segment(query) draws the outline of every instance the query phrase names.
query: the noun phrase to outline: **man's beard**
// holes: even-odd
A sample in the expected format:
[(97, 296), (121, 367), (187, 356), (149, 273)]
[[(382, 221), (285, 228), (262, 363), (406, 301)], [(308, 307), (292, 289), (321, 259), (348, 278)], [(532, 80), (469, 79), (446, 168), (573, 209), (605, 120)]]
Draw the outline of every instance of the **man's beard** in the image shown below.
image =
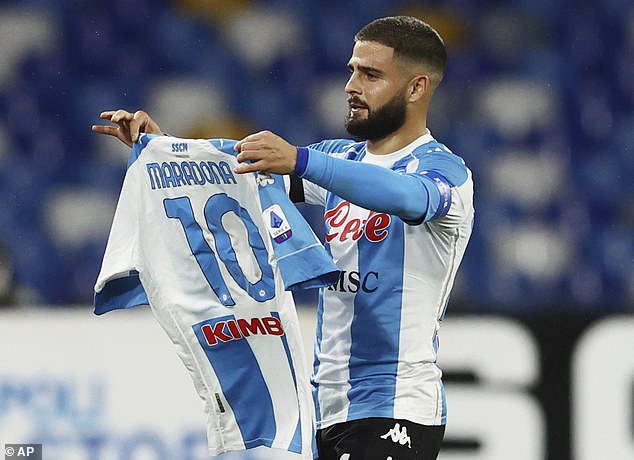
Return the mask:
[[(356, 119), (349, 113), (345, 120), (345, 126), (348, 132), (354, 137), (365, 140), (374, 141), (383, 139), (396, 131), (404, 124), (406, 116), (406, 104), (404, 95), (405, 89), (396, 93), (386, 104), (373, 111), (367, 106), (368, 116), (364, 119)], [(353, 97), (348, 102), (361, 102)]]

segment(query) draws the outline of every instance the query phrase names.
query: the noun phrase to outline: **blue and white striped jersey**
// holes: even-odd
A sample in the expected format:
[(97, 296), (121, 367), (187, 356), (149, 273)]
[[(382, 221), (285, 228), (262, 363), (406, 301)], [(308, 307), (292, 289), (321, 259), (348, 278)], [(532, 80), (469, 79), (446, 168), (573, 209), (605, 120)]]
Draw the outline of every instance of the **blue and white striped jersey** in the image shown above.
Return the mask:
[(283, 449), (300, 454), (305, 460), (314, 458), (314, 412), (308, 379), (309, 373), (292, 296), (285, 288), (305, 284), (311, 287), (328, 285), (339, 273), (324, 248), (286, 196), (281, 176), (233, 175), (235, 165), (234, 141), (180, 139), (163, 136), (144, 136), (134, 147), (123, 184), (102, 265), (95, 287), (95, 313), (147, 304), (175, 345), (204, 403), (210, 454), (214, 455), (261, 446)]
[[(428, 133), (399, 151), (385, 155), (374, 155), (366, 151), (366, 144), (345, 140), (329, 140), (310, 146), (308, 166), (303, 176), (306, 202), (325, 206), (326, 241), (334, 260), (342, 272), (337, 284), (322, 291), (320, 296), (315, 361), (312, 379), (317, 410), (318, 429), (349, 420), (372, 417), (405, 419), (425, 425), (444, 425), (446, 416), (445, 394), (436, 360), (439, 328), (456, 274), (471, 233), (474, 215), (472, 176), (464, 162)], [(423, 216), (411, 219), (396, 216), (404, 207), (404, 200), (424, 209)], [(323, 188), (339, 191), (355, 204)], [(396, 200), (390, 193), (396, 189), (402, 199)], [(348, 169), (346, 176), (336, 176), (337, 171)], [(363, 179), (374, 174), (375, 180)]]

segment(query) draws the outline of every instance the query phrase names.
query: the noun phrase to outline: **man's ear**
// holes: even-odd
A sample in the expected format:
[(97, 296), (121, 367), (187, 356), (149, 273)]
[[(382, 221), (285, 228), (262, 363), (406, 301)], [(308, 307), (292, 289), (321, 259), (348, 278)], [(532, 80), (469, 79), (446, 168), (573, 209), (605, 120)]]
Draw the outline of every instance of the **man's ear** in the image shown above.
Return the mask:
[(424, 74), (420, 74), (412, 78), (410, 82), (409, 89), (409, 93), (408, 98), (409, 102), (416, 102), (429, 93), (430, 89), (430, 77)]

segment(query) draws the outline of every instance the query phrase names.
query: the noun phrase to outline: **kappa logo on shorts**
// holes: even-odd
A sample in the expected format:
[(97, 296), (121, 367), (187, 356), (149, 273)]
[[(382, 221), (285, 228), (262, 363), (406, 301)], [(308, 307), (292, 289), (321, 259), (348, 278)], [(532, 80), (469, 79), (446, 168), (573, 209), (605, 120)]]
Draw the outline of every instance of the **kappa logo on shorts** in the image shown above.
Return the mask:
[(348, 460), (350, 459), (350, 455), (349, 453), (345, 453), (340, 456), (339, 460)]
[(407, 433), (407, 429), (406, 426), (401, 427), (397, 421), (392, 429), (390, 429), (385, 435), (379, 436), (383, 439), (391, 438), (394, 443), (398, 443), (401, 445), (407, 445), (411, 450), (411, 439)]

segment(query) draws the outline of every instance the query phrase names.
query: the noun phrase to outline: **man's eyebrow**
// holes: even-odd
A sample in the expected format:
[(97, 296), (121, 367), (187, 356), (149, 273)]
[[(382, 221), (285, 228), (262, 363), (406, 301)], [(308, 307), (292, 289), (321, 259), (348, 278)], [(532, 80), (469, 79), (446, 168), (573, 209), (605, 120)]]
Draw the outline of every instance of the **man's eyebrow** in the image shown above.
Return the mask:
[[(358, 65), (357, 64), (356, 69), (364, 73), (370, 73), (382, 75), (384, 72), (381, 70), (377, 68), (368, 66)], [(350, 62), (347, 66), (349, 70), (354, 70), (355, 65), (354, 67)]]

